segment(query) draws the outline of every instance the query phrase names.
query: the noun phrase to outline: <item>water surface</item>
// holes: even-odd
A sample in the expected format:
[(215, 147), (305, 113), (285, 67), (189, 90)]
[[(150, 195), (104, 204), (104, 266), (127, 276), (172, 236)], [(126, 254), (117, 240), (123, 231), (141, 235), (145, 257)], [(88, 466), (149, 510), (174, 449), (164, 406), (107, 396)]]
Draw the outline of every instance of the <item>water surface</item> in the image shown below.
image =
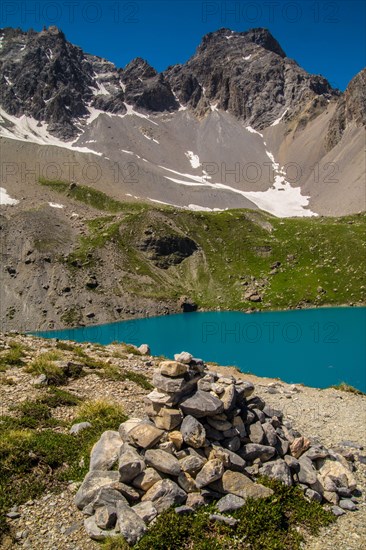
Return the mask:
[(140, 319), (96, 326), (36, 333), (40, 336), (104, 344), (118, 341), (136, 344), (149, 343), (153, 355), (162, 355), (172, 358), (175, 353), (185, 350), (198, 357), (224, 365), (235, 365), (243, 372), (250, 372), (259, 376), (276, 377), (291, 383), (298, 383), (321, 388), (345, 382), (366, 392), (366, 308), (321, 308), (317, 309), (256, 313), (251, 315), (240, 312), (201, 312)]

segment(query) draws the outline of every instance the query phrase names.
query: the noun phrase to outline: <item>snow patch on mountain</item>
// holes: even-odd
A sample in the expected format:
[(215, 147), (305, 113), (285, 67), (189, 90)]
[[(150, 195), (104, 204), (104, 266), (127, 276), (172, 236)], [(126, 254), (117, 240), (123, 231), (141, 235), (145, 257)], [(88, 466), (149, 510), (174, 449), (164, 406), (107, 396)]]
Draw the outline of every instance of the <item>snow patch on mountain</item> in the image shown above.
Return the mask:
[(187, 151), (185, 154), (186, 156), (189, 160), (191, 164), (192, 168), (196, 169), (197, 168), (200, 166), (200, 160), (198, 155), (196, 155), (191, 151)]
[(103, 154), (86, 147), (79, 147), (74, 145), (77, 139), (72, 142), (65, 142), (48, 133), (46, 124), (38, 121), (30, 117), (23, 115), (19, 118), (8, 114), (0, 108), (0, 136), (10, 139), (42, 145), (51, 145), (83, 153), (90, 153), (99, 156)]
[(10, 197), (10, 196), (5, 188), (0, 187), (0, 206), (6, 206), (11, 205), (9, 206), (15, 205), (19, 203), (19, 200), (14, 199)]

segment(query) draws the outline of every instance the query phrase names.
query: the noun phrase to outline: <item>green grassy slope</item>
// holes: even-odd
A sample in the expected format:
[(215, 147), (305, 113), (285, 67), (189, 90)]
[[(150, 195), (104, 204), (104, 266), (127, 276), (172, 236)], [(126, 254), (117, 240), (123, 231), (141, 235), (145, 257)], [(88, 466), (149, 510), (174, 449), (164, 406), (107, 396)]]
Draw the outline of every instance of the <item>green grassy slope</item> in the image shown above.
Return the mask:
[[(135, 295), (160, 299), (175, 299), (184, 294), (195, 300), (200, 308), (243, 309), (254, 306), (259, 309), (276, 309), (310, 305), (332, 305), (365, 303), (364, 275), (366, 266), (365, 241), (366, 216), (361, 214), (339, 218), (306, 218), (280, 219), (259, 211), (235, 210), (220, 212), (195, 212), (165, 207), (156, 207), (144, 204), (118, 202), (97, 191), (80, 186), (71, 191), (61, 183), (41, 182), (62, 193), (68, 192), (73, 199), (89, 204), (100, 211), (100, 215), (88, 223), (89, 234), (81, 239), (66, 261), (71, 269), (85, 269), (98, 264), (104, 247), (112, 251), (113, 263), (109, 267), (121, 274), (114, 291), (121, 289)], [(181, 262), (164, 269), (146, 252), (141, 250), (140, 245), (147, 235), (153, 235), (155, 239), (187, 236), (195, 242), (199, 249)], [(254, 303), (247, 298), (249, 289), (260, 295), (262, 301)]]

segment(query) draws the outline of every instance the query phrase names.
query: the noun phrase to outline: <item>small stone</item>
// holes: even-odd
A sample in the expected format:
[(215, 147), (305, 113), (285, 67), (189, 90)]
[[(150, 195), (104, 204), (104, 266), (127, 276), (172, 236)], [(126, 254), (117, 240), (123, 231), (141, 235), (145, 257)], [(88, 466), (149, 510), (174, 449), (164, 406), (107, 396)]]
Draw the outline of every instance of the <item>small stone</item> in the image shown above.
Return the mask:
[(358, 509), (357, 508), (356, 504), (349, 499), (341, 499), (339, 502), (339, 507), (344, 510), (350, 511), (354, 511)]
[(314, 485), (317, 481), (317, 473), (313, 465), (312, 461), (308, 458), (302, 456), (299, 461), (300, 468), (298, 474), (297, 472), (298, 478), (300, 483), (303, 483), (307, 485)]
[(277, 460), (265, 463), (260, 469), (259, 472), (262, 475), (267, 476), (272, 479), (280, 480), (284, 485), (289, 486), (293, 486), (293, 481), (290, 469), (284, 460), (278, 458)]
[(98, 527), (95, 520), (95, 516), (90, 516), (84, 520), (84, 527), (86, 532), (88, 536), (94, 540), (101, 541), (105, 540), (107, 537), (111, 537), (116, 535), (115, 531), (109, 530), (104, 530)]
[(300, 467), (300, 465), (297, 459), (296, 459), (290, 455), (285, 455), (284, 458), (285, 461), (291, 470), (297, 473), (299, 471)]
[(188, 367), (186, 364), (180, 363), (176, 361), (164, 361), (160, 363), (160, 374), (170, 377), (180, 377), (187, 373), (188, 371)]
[(201, 418), (206, 417), (213, 416), (222, 412), (223, 410), (223, 405), (220, 399), (217, 398), (206, 392), (198, 391), (191, 397), (185, 399), (181, 402), (180, 406), (182, 410), (185, 415), (191, 415), (197, 418)]
[(203, 496), (199, 493), (198, 493), (192, 492), (194, 493), (189, 493), (187, 496), (186, 505), (194, 509), (196, 509), (204, 505), (205, 505), (205, 500)]
[(265, 439), (265, 443), (273, 447), (277, 444), (277, 440), (278, 440), (276, 431), (274, 427), (268, 422), (266, 422), (262, 424), (262, 428), (264, 433)]
[(117, 514), (115, 506), (102, 506), (96, 510), (95, 515), (95, 522), (97, 526), (101, 529), (109, 529), (114, 528), (117, 520)]
[(151, 353), (151, 352), (150, 348), (148, 344), (142, 344), (137, 348), (139, 352), (143, 355), (150, 355)]
[(89, 472), (88, 472), (84, 479), (75, 496), (75, 503), (78, 508), (82, 509), (94, 500), (100, 490), (104, 487), (109, 487), (120, 480), (120, 474), (116, 471), (100, 471), (94, 470)]
[(196, 477), (196, 484), (198, 488), (204, 487), (217, 480), (221, 478), (224, 472), (224, 467), (222, 461), (218, 459), (214, 459), (206, 462), (206, 463), (199, 472)]
[(293, 442), (292, 442), (290, 446), (291, 455), (298, 459), (304, 452), (308, 450), (311, 444), (310, 440), (302, 436), (301, 437), (295, 438)]
[(233, 452), (237, 452), (240, 448), (241, 445), (239, 437), (236, 436), (232, 438), (224, 441), (223, 444), (226, 448)]
[(121, 499), (124, 503), (128, 504), (126, 499), (116, 487), (118, 487), (120, 483), (116, 482), (111, 486), (100, 489), (90, 504), (83, 508), (83, 513), (86, 515), (92, 515), (99, 508), (105, 506), (115, 506), (117, 501)]
[(146, 399), (150, 400), (154, 405), (168, 406), (176, 404), (179, 400), (176, 396), (172, 395), (168, 395), (165, 393), (154, 389), (153, 391), (149, 393), (146, 397)]
[(21, 517), (21, 514), (18, 512), (15, 511), (11, 511), (6, 514), (6, 517), (12, 520), (17, 519)]
[(224, 406), (224, 411), (227, 412), (231, 411), (235, 406), (237, 395), (237, 393), (234, 385), (233, 384), (225, 388), (224, 392), (220, 398)]
[(168, 439), (173, 443), (174, 447), (178, 450), (180, 450), (183, 444), (183, 437), (180, 431), (173, 431), (168, 434)]
[(314, 501), (321, 503), (322, 499), (322, 495), (316, 491), (312, 489), (309, 488), (305, 490), (305, 495), (309, 500)]
[(202, 468), (206, 461), (201, 457), (198, 455), (190, 455), (180, 460), (181, 468), (184, 472), (188, 473), (192, 476), (195, 476)]
[[(172, 378), (167, 376), (163, 376), (162, 374), (155, 372), (153, 376), (153, 383), (156, 388), (161, 391), (170, 394), (179, 394), (183, 395), (189, 392), (196, 386), (199, 376), (197, 376), (187, 381), (185, 378)], [(173, 398), (173, 402), (177, 400), (177, 395)]]
[(154, 423), (158, 428), (169, 431), (175, 428), (180, 425), (183, 419), (183, 415), (179, 409), (169, 408), (164, 408), (154, 419)]
[(155, 426), (147, 423), (140, 423), (129, 431), (129, 438), (132, 444), (133, 444), (144, 449), (147, 449), (154, 446), (159, 442), (163, 435), (163, 430), (159, 429)]
[(176, 514), (181, 515), (185, 515), (190, 514), (194, 512), (194, 510), (193, 508), (186, 505), (181, 505), (183, 506), (176, 507), (174, 511), (175, 511)]
[(221, 482), (222, 488), (224, 493), (230, 493), (245, 499), (250, 497), (255, 498), (264, 498), (273, 494), (273, 490), (258, 483), (254, 483), (250, 478), (239, 472), (233, 472), (228, 470), (223, 473)]
[(77, 435), (82, 431), (93, 426), (92, 425), (90, 422), (80, 422), (82, 423), (77, 423), (72, 425), (69, 431), (69, 433), (73, 435)]
[(224, 513), (231, 512), (241, 508), (245, 504), (245, 500), (242, 498), (232, 494), (229, 494), (223, 497), (218, 501), (216, 506), (219, 511), (219, 512)]
[(141, 490), (146, 491), (156, 483), (162, 479), (161, 475), (157, 472), (154, 468), (148, 467), (136, 477), (132, 482), (133, 486)]
[(145, 461), (147, 465), (151, 466), (160, 472), (174, 476), (178, 476), (181, 471), (181, 467), (179, 461), (175, 457), (168, 453), (162, 450), (158, 449), (151, 449), (146, 451), (145, 456)]
[(344, 515), (346, 513), (343, 509), (338, 506), (332, 506), (331, 510), (333, 514), (337, 517)]
[(178, 485), (187, 493), (190, 493), (198, 491), (198, 488), (196, 483), (192, 476), (188, 473), (184, 472), (181, 472), (178, 477), (177, 480)]
[(179, 363), (188, 364), (190, 364), (193, 358), (193, 357), (190, 353), (186, 352), (183, 351), (183, 352), (174, 355), (174, 359)]
[(348, 466), (346, 460), (344, 459), (344, 464), (337, 460), (329, 459), (325, 459), (318, 470), (320, 475), (322, 478), (329, 477), (333, 479), (343, 479), (342, 486), (346, 486), (353, 492), (356, 488), (357, 484), (355, 479)]
[(240, 451), (240, 455), (244, 460), (248, 462), (252, 462), (258, 458), (262, 461), (260, 462), (265, 462), (269, 460), (276, 454), (276, 450), (270, 446), (252, 443), (244, 445)]
[(180, 430), (182, 434), (184, 442), (188, 445), (194, 448), (199, 448), (204, 446), (206, 439), (206, 433), (205, 429), (201, 423), (197, 419), (190, 415), (189, 415), (184, 418)]
[(213, 418), (208, 417), (207, 420), (208, 424), (213, 428), (218, 431), (223, 432), (232, 428), (232, 423), (226, 420), (220, 420)]
[(141, 473), (145, 468), (145, 463), (136, 450), (128, 444), (124, 444), (121, 449), (121, 452), (119, 460), (119, 469), (120, 479), (122, 482), (129, 483)]
[(119, 432), (109, 430), (104, 432), (98, 441), (94, 445), (91, 452), (90, 461), (90, 470), (110, 470), (117, 461), (121, 447), (123, 442), (120, 436)]
[(139, 503), (132, 507), (132, 508), (143, 521), (147, 524), (151, 522), (157, 515), (157, 511), (155, 507), (151, 501), (145, 501)]
[(119, 531), (121, 534), (130, 545), (133, 545), (137, 543), (145, 533), (147, 529), (145, 522), (141, 518), (133, 509), (127, 506), (119, 501), (117, 504), (117, 518)]
[(209, 518), (211, 521), (215, 521), (226, 524), (232, 527), (238, 524), (238, 520), (228, 516), (224, 516), (217, 514), (211, 514), (210, 513)]
[(248, 436), (251, 442), (252, 443), (259, 444), (263, 444), (265, 438), (264, 431), (260, 422), (255, 422), (249, 426), (248, 429)]
[(169, 479), (165, 479), (158, 482), (148, 490), (142, 498), (142, 502), (148, 500), (153, 502), (153, 504), (159, 513), (160, 513), (174, 505), (178, 505), (182, 504), (186, 501), (187, 495), (176, 483)]
[(240, 438), (245, 438), (247, 435), (247, 433), (244, 422), (240, 416), (236, 416), (232, 421), (233, 427), (238, 431)]
[(138, 418), (131, 418), (126, 421), (120, 424), (119, 429), (119, 433), (123, 441), (123, 442), (127, 442), (129, 437), (129, 433), (133, 428), (142, 423), (144, 421)]

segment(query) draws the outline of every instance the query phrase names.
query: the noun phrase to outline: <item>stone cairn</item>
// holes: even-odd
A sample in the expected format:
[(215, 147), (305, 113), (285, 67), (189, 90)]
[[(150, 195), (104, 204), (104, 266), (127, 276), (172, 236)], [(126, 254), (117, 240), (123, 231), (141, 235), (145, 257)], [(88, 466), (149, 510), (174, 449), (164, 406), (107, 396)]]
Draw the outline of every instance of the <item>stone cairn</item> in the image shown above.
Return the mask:
[(254, 386), (249, 382), (212, 372), (202, 362), (185, 351), (175, 356), (175, 361), (162, 361), (153, 378), (155, 389), (146, 397), (146, 419), (132, 418), (121, 424), (118, 431), (106, 431), (92, 449), (89, 471), (75, 496), (75, 505), (85, 513), (85, 528), (91, 539), (100, 540), (120, 534), (133, 546), (144, 534), (149, 524), (163, 511), (174, 505), (177, 514), (192, 513), (197, 507), (216, 500), (217, 514), (212, 514), (210, 519), (235, 525), (236, 520), (228, 515), (221, 515), (240, 508), (248, 497), (261, 498), (271, 495), (274, 491), (254, 481), (258, 474), (279, 480), (288, 486), (300, 485), (308, 499), (328, 503), (337, 516), (356, 508), (351, 495), (356, 489), (356, 483), (345, 457), (320, 445), (311, 445), (311, 441), (296, 432), (280, 411), (272, 409), (259, 397), (253, 396)]

